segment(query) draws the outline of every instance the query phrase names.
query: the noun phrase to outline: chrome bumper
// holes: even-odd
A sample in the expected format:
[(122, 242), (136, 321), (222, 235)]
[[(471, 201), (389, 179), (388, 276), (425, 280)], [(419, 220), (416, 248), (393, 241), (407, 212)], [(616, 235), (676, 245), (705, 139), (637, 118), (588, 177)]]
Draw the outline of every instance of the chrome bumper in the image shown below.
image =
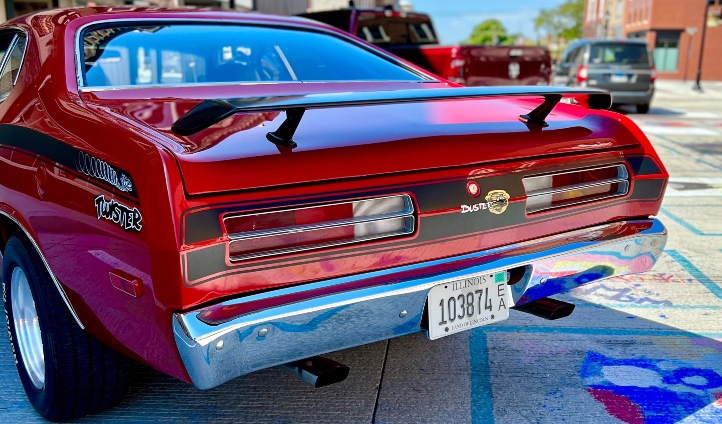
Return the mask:
[(649, 271), (659, 258), (667, 239), (666, 228), (656, 219), (612, 223), (462, 256), (276, 290), (224, 302), (202, 309), (174, 314), (173, 326), (178, 349), (194, 385), (200, 389), (210, 389), (243, 374), (320, 354), (422, 331), (422, 319), (428, 292), (435, 285), (477, 273), (525, 267), (524, 275), (518, 283), (510, 286), (513, 304), (518, 305), (567, 291), (579, 285), (614, 276)]
[(629, 104), (633, 105), (640, 104), (649, 104), (653, 97), (654, 93), (654, 89), (651, 89), (647, 91), (613, 91), (609, 93), (612, 94), (612, 98), (613, 104)]

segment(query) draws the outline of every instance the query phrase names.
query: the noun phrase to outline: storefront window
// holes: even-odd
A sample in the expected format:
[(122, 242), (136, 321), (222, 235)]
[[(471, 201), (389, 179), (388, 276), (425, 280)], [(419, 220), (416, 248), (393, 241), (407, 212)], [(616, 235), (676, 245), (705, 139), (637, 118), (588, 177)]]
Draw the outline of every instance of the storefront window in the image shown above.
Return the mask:
[(675, 71), (678, 69), (679, 43), (680, 32), (672, 31), (666, 31), (664, 32), (658, 32), (657, 34), (654, 53), (655, 66), (658, 71)]

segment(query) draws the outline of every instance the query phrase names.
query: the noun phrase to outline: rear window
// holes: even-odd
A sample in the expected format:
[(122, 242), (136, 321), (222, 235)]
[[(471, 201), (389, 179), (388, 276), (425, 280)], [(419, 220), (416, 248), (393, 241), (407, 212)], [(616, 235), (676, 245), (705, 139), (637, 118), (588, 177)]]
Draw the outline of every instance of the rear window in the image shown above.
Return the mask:
[(589, 64), (649, 64), (648, 50), (645, 44), (636, 44), (620, 43), (618, 44), (593, 44), (590, 49)]
[(373, 13), (361, 13), (359, 17), (357, 35), (370, 43), (390, 45), (406, 45), (429, 44), (437, 43), (436, 35), (429, 18), (423, 15), (417, 16), (390, 16), (380, 15)]
[(312, 81), (421, 81), (422, 77), (369, 50), (335, 36), (314, 32), (290, 29), (235, 25), (202, 25), (175, 24), (159, 26), (124, 26), (89, 29), (83, 35), (84, 64), (82, 68), (84, 85), (94, 87), (194, 84), (201, 83), (234, 83)]

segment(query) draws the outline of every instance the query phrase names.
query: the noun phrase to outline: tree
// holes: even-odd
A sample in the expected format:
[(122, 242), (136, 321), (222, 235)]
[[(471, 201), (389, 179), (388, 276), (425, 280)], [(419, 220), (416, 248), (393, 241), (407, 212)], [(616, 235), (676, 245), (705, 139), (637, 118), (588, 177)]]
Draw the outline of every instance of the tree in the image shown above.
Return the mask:
[(510, 40), (512, 44), (514, 40), (508, 37), (506, 29), (500, 21), (496, 19), (489, 19), (482, 22), (474, 28), (467, 42), (468, 44), (477, 45), (487, 45), (508, 44)]
[(555, 9), (542, 9), (534, 21), (536, 31), (542, 30), (556, 39), (563, 38), (569, 41), (581, 37), (582, 33), (582, 26), (584, 15), (584, 0), (567, 0)]

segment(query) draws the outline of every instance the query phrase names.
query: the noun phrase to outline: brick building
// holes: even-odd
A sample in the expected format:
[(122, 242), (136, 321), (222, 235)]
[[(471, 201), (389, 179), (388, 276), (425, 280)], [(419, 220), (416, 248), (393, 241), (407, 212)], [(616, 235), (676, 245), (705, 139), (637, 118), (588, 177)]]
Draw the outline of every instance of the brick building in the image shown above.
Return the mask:
[(722, 7), (719, 0), (713, 0), (708, 13), (705, 17), (705, 10), (708, 0), (586, 0), (583, 27), (583, 36), (591, 38), (644, 38), (654, 51), (655, 64), (660, 79), (695, 80), (702, 45), (701, 40), (702, 27), (705, 23), (707, 27), (703, 56), (702, 78), (706, 80), (722, 80)]
[(626, 0), (586, 0), (583, 28), (583, 37), (588, 38), (623, 38), (624, 21)]

